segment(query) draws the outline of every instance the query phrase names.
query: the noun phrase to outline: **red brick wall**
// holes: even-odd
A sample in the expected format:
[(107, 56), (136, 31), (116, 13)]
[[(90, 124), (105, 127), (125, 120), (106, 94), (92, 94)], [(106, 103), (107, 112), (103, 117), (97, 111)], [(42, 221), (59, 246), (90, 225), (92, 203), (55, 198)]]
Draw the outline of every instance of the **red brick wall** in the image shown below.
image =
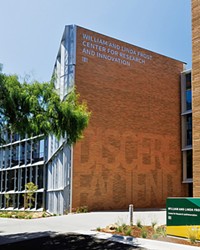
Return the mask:
[[(76, 145), (74, 149), (73, 174), (73, 207), (86, 205), (92, 210), (127, 209), (129, 204), (133, 203), (135, 207), (164, 207), (166, 198), (170, 196), (186, 196), (186, 188), (182, 183), (182, 174), (180, 140), (180, 73), (183, 69), (183, 64), (180, 62), (94, 32), (77, 27), (77, 36), (76, 87), (82, 99), (86, 100), (92, 114), (89, 126), (85, 132), (85, 138)], [(121, 60), (124, 55), (120, 54), (124, 48), (130, 49), (126, 54), (134, 56), (135, 60), (126, 59), (125, 66)], [(112, 56), (114, 61), (99, 58), (96, 52)], [(93, 42), (83, 37), (83, 34), (92, 36)], [(96, 44), (94, 49), (87, 47)], [(115, 49), (111, 47), (118, 45)]]

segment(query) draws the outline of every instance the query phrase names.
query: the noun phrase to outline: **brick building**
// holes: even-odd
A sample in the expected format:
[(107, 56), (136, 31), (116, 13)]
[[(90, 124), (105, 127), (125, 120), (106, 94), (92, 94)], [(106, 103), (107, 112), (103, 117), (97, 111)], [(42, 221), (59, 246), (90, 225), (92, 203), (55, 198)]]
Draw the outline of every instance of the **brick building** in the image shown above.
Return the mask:
[[(138, 208), (157, 207), (164, 207), (166, 198), (170, 196), (188, 196), (188, 184), (182, 184), (181, 138), (180, 117), (180, 74), (184, 68), (184, 63), (132, 45), (77, 26), (66, 26), (55, 67), (57, 73), (65, 87), (60, 89), (61, 95), (66, 94), (65, 90), (69, 89), (74, 83), (83, 100), (86, 100), (92, 113), (91, 121), (85, 132), (85, 138), (76, 145), (73, 150), (73, 162), (71, 207), (76, 207), (87, 205), (91, 210), (126, 209), (131, 202)], [(70, 60), (66, 59), (66, 54)]]
[(200, 31), (199, 33), (200, 25), (200, 2), (197, 0), (192, 0), (192, 92), (193, 92), (192, 96), (193, 122), (193, 128), (192, 126), (193, 134), (193, 193), (194, 197), (199, 197), (200, 195), (200, 170), (199, 166), (200, 160), (200, 117), (199, 113), (200, 111)]
[[(35, 201), (34, 209), (44, 208), (53, 213), (62, 214), (66, 210), (87, 205), (90, 210), (108, 210), (127, 209), (129, 204), (134, 204), (134, 208), (158, 208), (165, 207), (166, 197), (188, 196), (190, 187), (187, 180), (183, 181), (181, 133), (181, 89), (180, 85), (181, 73), (185, 68), (185, 63), (156, 53), (74, 25), (65, 26), (54, 68), (56, 77), (55, 87), (62, 100), (75, 85), (82, 99), (87, 102), (89, 109), (92, 113), (90, 123), (84, 134), (84, 139), (72, 147), (66, 144), (65, 138), (58, 142), (53, 136), (42, 138), (39, 151), (44, 152), (41, 159), (35, 158), (34, 153), (35, 137), (33, 141), (26, 138), (23, 144), (19, 139), (0, 147), (0, 153), (4, 154), (5, 160), (0, 161), (1, 186), (5, 186), (0, 191), (0, 208), (21, 208), (22, 204), (21, 198), (25, 192), (24, 187), (27, 182), (35, 180), (39, 182), (38, 172), (41, 168), (44, 174), (40, 176), (41, 187), (37, 195), (40, 206)], [(8, 206), (5, 194), (13, 195)], [(15, 157), (15, 165), (11, 165), (13, 157)], [(30, 150), (30, 157), (24, 156)], [(19, 158), (24, 157), (23, 165)], [(10, 162), (5, 166), (6, 159)], [(24, 182), (20, 181), (23, 176)], [(6, 175), (8, 179), (4, 181)], [(13, 149), (17, 149), (16, 153)]]

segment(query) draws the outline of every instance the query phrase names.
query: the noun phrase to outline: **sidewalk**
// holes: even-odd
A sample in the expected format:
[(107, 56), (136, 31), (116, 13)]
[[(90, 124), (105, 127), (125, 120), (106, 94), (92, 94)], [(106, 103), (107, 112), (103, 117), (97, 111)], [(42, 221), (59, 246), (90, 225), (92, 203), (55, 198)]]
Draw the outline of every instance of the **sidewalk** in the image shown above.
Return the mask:
[[(104, 227), (110, 224), (115, 223), (125, 223), (129, 224), (129, 212), (92, 212), (90, 213), (70, 214), (63, 216), (55, 216), (46, 218), (26, 220), (22, 219), (14, 219), (0, 218), (0, 234), (5, 235), (28, 232), (41, 232), (50, 231), (57, 232), (61, 233), (72, 232), (79, 230), (89, 231), (93, 229), (94, 230), (100, 227)], [(139, 219), (143, 225), (150, 225), (154, 221), (159, 225), (166, 224), (165, 215), (165, 211), (146, 211), (142, 212), (134, 212), (133, 220), (135, 224)]]
[[(52, 235), (56, 233), (64, 234), (69, 233), (76, 233), (88, 235), (93, 235), (94, 237), (105, 238), (111, 238), (112, 236), (108, 234), (101, 234), (95, 231), (99, 227), (104, 227), (110, 224), (115, 223), (124, 223), (129, 224), (129, 212), (90, 212), (92, 213), (78, 214), (71, 214), (63, 216), (58, 216), (46, 218), (38, 219), (25, 220), (21, 219), (14, 219), (0, 218), (0, 245), (10, 242), (33, 238), (40, 237), (47, 235)], [(135, 225), (139, 219), (143, 225), (151, 225), (152, 222), (156, 222), (159, 226), (160, 225), (166, 224), (166, 213), (163, 209), (163, 211), (148, 211), (134, 212), (133, 221)], [(169, 243), (155, 241), (142, 239), (137, 239), (139, 244), (147, 249), (160, 250), (173, 250), (200, 249), (196, 247), (191, 247)]]

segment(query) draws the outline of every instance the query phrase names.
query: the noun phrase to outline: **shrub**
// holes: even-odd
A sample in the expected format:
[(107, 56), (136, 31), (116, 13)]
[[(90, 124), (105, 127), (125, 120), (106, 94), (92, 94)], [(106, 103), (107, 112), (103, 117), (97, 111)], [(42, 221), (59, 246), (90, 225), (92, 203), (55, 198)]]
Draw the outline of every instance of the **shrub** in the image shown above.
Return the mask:
[(194, 244), (198, 238), (199, 232), (198, 231), (198, 227), (190, 227), (192, 228), (188, 228), (188, 238), (192, 244)]
[(42, 215), (42, 217), (47, 217), (47, 216), (46, 212), (43, 212)]
[(147, 229), (144, 227), (142, 227), (141, 234), (142, 239), (143, 238), (147, 238)]
[(136, 223), (137, 227), (142, 228), (142, 224), (140, 219), (138, 219)]
[(32, 219), (32, 215), (28, 215), (24, 217), (26, 218), (24, 219)]
[(152, 227), (154, 228), (157, 224), (157, 222), (155, 220), (151, 222)]
[(153, 234), (152, 237), (154, 239), (158, 239), (159, 235), (157, 234)]
[(157, 234), (162, 237), (165, 237), (166, 235), (166, 228), (163, 226), (161, 226), (156, 229), (156, 234)]
[(123, 231), (123, 227), (122, 226), (118, 226), (116, 229), (117, 232), (122, 233)]
[(131, 236), (132, 230), (131, 226), (130, 228), (129, 226), (125, 231), (125, 235), (127, 236)]
[(121, 225), (123, 230), (124, 232), (126, 230), (128, 226), (124, 223)]
[(76, 213), (87, 213), (88, 211), (88, 207), (86, 206), (80, 206), (82, 207), (78, 207), (76, 210)]

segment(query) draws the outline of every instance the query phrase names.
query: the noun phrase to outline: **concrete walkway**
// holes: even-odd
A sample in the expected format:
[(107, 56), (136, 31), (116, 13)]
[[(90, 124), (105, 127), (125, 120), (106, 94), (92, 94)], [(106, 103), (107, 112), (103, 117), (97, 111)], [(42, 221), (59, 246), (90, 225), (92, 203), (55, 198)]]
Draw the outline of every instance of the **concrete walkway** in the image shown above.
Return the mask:
[[(56, 233), (71, 233), (73, 232), (83, 234), (90, 234), (96, 237), (103, 238), (111, 238), (112, 236), (108, 234), (101, 234), (95, 231), (99, 227), (104, 227), (110, 224), (117, 223), (121, 224), (124, 223), (129, 224), (129, 212), (90, 212), (92, 213), (78, 214), (71, 214), (63, 216), (57, 216), (46, 218), (26, 220), (22, 219), (14, 219), (0, 218), (0, 245), (9, 242), (16, 241), (49, 235)], [(143, 225), (151, 225), (152, 222), (156, 222), (159, 226), (160, 225), (166, 224), (166, 211), (144, 211), (140, 212), (134, 212), (133, 220), (135, 225), (139, 219)], [(137, 239), (138, 243), (143, 246), (147, 249), (160, 250), (166, 250), (174, 249), (172, 250), (200, 249), (195, 247), (186, 247), (182, 245), (175, 246), (176, 244), (141, 239)]]

